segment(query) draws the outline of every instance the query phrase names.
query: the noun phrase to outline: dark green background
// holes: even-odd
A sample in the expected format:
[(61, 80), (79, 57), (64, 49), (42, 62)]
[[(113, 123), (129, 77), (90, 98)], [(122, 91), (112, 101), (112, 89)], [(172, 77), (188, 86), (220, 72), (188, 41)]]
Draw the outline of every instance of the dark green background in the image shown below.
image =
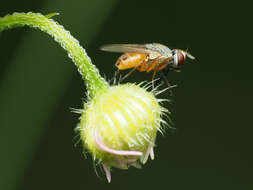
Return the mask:
[[(98, 51), (99, 45), (111, 43), (139, 43), (160, 42), (172, 48), (188, 49), (196, 57), (196, 61), (188, 61), (180, 73), (171, 73), (167, 78), (174, 84), (179, 86), (174, 90), (173, 105), (166, 105), (172, 111), (172, 118), (177, 129), (173, 131), (168, 130), (166, 136), (158, 135), (155, 161), (150, 161), (140, 170), (133, 168), (126, 170), (112, 169), (112, 184), (107, 183), (102, 173), (98, 168), (99, 178), (95, 174), (91, 158), (85, 159), (80, 146), (74, 147), (74, 130), (79, 116), (70, 112), (70, 107), (80, 108), (85, 97), (85, 89), (78, 72), (64, 51), (47, 35), (32, 29), (23, 28), (6, 31), (0, 34), (0, 176), (0, 190), (7, 190), (44, 190), (69, 189), (73, 190), (96, 189), (159, 189), (165, 188), (174, 190), (193, 189), (253, 189), (252, 116), (252, 73), (253, 65), (250, 59), (250, 46), (252, 46), (252, 15), (250, 15), (250, 5), (242, 1), (165, 1), (159, 0), (151, 1), (81, 0), (65, 1), (55, 0), (31, 0), (27, 1), (13, 0), (6, 1), (1, 0), (0, 16), (14, 12), (41, 12), (45, 14), (58, 11), (61, 15), (53, 17), (74, 35), (85, 48), (102, 75), (112, 78), (115, 70), (114, 63), (118, 55)], [(138, 82), (151, 79), (151, 75), (136, 72), (126, 81)], [(159, 97), (168, 97), (168, 91)]]

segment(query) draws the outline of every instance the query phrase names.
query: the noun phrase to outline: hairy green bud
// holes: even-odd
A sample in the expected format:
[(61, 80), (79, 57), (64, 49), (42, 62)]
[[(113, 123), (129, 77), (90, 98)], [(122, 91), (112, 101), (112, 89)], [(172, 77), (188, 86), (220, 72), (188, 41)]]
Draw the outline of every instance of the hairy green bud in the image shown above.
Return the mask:
[(111, 182), (110, 168), (114, 167), (122, 169), (128, 169), (130, 165), (140, 168), (147, 160), (149, 156), (154, 160), (154, 153), (153, 149), (155, 145), (155, 140), (157, 131), (161, 131), (161, 116), (167, 111), (159, 105), (159, 100), (155, 97), (153, 92), (148, 92), (146, 89), (134, 84), (125, 84), (125, 85), (110, 86), (107, 91), (101, 94), (84, 105), (84, 109), (81, 113), (80, 123), (78, 127), (80, 131), (80, 135), (84, 145), (89, 151), (97, 162), (103, 165), (108, 181)]

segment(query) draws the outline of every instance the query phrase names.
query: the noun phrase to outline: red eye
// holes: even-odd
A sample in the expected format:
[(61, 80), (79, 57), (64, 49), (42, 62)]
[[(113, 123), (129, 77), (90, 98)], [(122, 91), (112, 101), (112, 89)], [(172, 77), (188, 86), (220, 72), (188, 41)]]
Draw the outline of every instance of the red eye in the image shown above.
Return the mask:
[(177, 54), (178, 62), (178, 66), (182, 66), (184, 63), (185, 59), (185, 55), (182, 51), (178, 51)]

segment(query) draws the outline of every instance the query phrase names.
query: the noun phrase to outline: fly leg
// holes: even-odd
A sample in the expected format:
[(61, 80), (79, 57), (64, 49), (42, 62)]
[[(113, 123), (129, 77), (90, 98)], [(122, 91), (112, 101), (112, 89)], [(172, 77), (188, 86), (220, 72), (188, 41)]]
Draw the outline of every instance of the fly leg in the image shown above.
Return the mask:
[[(162, 77), (159, 78), (157, 82), (160, 82), (162, 79), (163, 77), (163, 79), (167, 85), (169, 90), (170, 96), (174, 95), (173, 94), (171, 88), (175, 87), (176, 86), (172, 86), (168, 80), (166, 76), (168, 72), (164, 72), (164, 71), (163, 69), (161, 73)], [(152, 87), (154, 90), (154, 81), (156, 80), (154, 80), (157, 70), (157, 68), (154, 72), (152, 79)]]
[[(168, 65), (172, 63), (170, 62), (168, 63), (167, 64), (167, 65), (165, 69), (161, 70), (161, 76), (157, 82), (159, 83), (161, 80), (164, 80), (168, 87), (170, 89), (176, 86), (170, 85), (172, 84), (168, 81), (167, 76), (170, 71), (173, 70), (173, 69)], [(173, 93), (172, 95), (172, 90), (170, 90), (170, 94), (172, 97)]]
[[(118, 81), (121, 82), (133, 73), (143, 62), (144, 61), (141, 62), (137, 65), (130, 71), (122, 78)], [(119, 70), (118, 69), (118, 71), (119, 71)]]
[(116, 72), (115, 70), (114, 76), (115, 78), (119, 75), (120, 71), (119, 68)]
[[(167, 76), (167, 73), (163, 71), (161, 73), (163, 79), (166, 83), (168, 87), (171, 87), (172, 86), (168, 80), (166, 76)], [(159, 81), (161, 79), (160, 77)]]
[(154, 85), (155, 78), (158, 68), (157, 66), (154, 70), (154, 72), (152, 78), (152, 89), (156, 88), (155, 87), (155, 83)]
[[(173, 94), (171, 89), (174, 87), (175, 87), (177, 86), (172, 86), (170, 82), (168, 81), (167, 76), (166, 78), (168, 71), (167, 73), (163, 71), (161, 73), (163, 79), (166, 83), (169, 89), (170, 96), (174, 95)], [(161, 80), (161, 76), (160, 79), (158, 80)]]
[(115, 85), (117, 81), (117, 76), (118, 76), (120, 72), (119, 68), (116, 72), (115, 70), (113, 82), (113, 85)]
[[(168, 64), (167, 62), (165, 68), (161, 70), (161, 73), (164, 75), (161, 77), (160, 77), (158, 81), (156, 82), (160, 82), (162, 79), (162, 77), (163, 77), (164, 81), (165, 79), (164, 78), (166, 78), (167, 82), (168, 81), (166, 77), (168, 74), (168, 71), (169, 73), (172, 69), (170, 65), (171, 63), (172, 65), (172, 62), (168, 62)], [(167, 83), (166, 80), (165, 82)]]

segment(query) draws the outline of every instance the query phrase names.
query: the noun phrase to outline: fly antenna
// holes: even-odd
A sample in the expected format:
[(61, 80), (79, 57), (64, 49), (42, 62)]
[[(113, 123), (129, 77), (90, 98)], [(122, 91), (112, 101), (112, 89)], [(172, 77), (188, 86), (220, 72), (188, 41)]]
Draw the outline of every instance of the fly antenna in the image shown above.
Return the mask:
[(185, 52), (187, 57), (193, 60), (196, 58), (188, 52), (188, 48), (189, 50), (188, 46)]

